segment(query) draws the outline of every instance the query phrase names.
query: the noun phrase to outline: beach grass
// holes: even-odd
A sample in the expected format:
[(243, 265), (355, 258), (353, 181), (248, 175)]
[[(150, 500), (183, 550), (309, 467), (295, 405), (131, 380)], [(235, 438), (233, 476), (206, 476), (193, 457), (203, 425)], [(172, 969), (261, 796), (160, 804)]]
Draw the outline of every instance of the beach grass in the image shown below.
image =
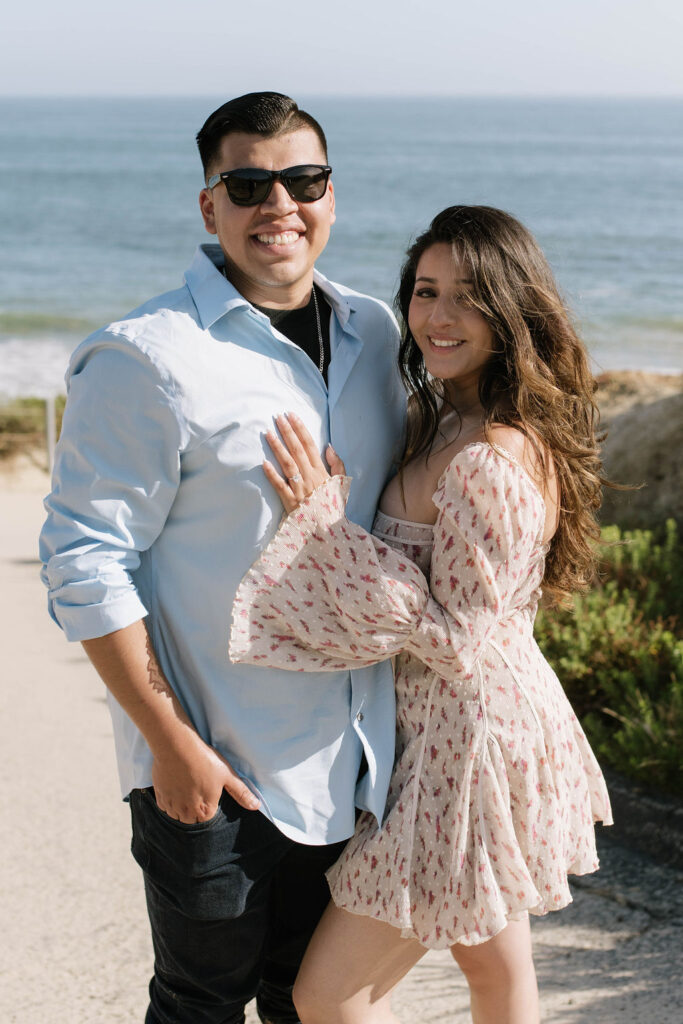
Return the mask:
[[(19, 454), (32, 454), (37, 448), (45, 446), (46, 414), (46, 404), (42, 398), (13, 398), (0, 404), (0, 460), (11, 458)], [(65, 404), (65, 396), (58, 396), (55, 403), (56, 409), (56, 430), (58, 435), (61, 428), (61, 421)]]
[(590, 592), (575, 597), (570, 610), (541, 610), (535, 623), (538, 643), (558, 675), (600, 761), (645, 785), (677, 795), (683, 795), (683, 778), (679, 769), (683, 747), (683, 543), (676, 522), (672, 519), (652, 530), (623, 531), (617, 526), (605, 526), (602, 531), (600, 576)]

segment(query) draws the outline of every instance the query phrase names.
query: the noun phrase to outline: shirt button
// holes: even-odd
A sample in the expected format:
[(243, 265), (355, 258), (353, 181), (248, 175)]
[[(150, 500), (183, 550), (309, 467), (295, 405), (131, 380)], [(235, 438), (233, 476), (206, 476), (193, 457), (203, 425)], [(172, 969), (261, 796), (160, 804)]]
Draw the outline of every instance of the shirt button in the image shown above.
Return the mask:
[(364, 716), (362, 712), (358, 712), (356, 716), (356, 720), (359, 722), (363, 722)]

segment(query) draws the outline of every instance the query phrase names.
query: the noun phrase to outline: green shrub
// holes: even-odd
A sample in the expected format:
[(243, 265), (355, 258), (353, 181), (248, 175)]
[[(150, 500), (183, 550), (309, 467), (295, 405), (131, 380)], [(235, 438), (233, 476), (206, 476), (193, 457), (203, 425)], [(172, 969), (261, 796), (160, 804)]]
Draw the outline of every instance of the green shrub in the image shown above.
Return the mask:
[(539, 644), (560, 679), (600, 760), (629, 776), (666, 791), (683, 795), (681, 765), (683, 738), (683, 548), (673, 519), (660, 531), (621, 531), (615, 526), (605, 527), (602, 532), (600, 580), (589, 593), (574, 598), (573, 610), (540, 610), (535, 631)]

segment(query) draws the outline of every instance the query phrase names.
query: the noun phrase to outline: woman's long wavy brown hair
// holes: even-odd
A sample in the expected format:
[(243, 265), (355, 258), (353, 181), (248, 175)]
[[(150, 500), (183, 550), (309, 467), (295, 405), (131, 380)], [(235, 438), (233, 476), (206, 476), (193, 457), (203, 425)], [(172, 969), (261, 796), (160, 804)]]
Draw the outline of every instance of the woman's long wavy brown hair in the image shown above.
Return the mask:
[(546, 560), (543, 588), (551, 603), (562, 604), (573, 590), (585, 589), (594, 575), (595, 557), (594, 543), (599, 537), (597, 513), (601, 503), (602, 478), (597, 435), (599, 416), (593, 397), (595, 386), (585, 349), (574, 328), (545, 257), (530, 232), (512, 216), (498, 209), (481, 206), (453, 206), (439, 213), (408, 250), (395, 300), (404, 325), (399, 357), (401, 375), (409, 396), (409, 421), (406, 447), (400, 470), (417, 455), (429, 453), (439, 432), (440, 413), (447, 400), (442, 382), (430, 377), (408, 326), (408, 314), (420, 256), (435, 243), (447, 243), (472, 278), (472, 302), (487, 320), (497, 341), (497, 349), (483, 369), (478, 393), (485, 412), (484, 429), (487, 437), (493, 424), (511, 425), (524, 432), (533, 446), (545, 476), (549, 472), (547, 454), (552, 458), (560, 489), (559, 523)]

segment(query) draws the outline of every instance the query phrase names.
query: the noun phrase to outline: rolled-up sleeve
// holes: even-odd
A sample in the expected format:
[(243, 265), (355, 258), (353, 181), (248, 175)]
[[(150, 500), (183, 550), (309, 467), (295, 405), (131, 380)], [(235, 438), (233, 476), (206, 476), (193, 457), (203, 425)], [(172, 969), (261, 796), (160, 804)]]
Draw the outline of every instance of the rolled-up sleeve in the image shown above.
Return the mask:
[(130, 574), (140, 565), (140, 553), (148, 549), (162, 530), (178, 489), (183, 432), (180, 402), (172, 381), (135, 345), (125, 338), (104, 334), (95, 342), (86, 343), (75, 353), (67, 375), (68, 398), (55, 463), (52, 492), (45, 501), (47, 518), (40, 537), (41, 576), (47, 587), (49, 612), (70, 640), (79, 641), (105, 635), (143, 618), (148, 612), (138, 594)]

